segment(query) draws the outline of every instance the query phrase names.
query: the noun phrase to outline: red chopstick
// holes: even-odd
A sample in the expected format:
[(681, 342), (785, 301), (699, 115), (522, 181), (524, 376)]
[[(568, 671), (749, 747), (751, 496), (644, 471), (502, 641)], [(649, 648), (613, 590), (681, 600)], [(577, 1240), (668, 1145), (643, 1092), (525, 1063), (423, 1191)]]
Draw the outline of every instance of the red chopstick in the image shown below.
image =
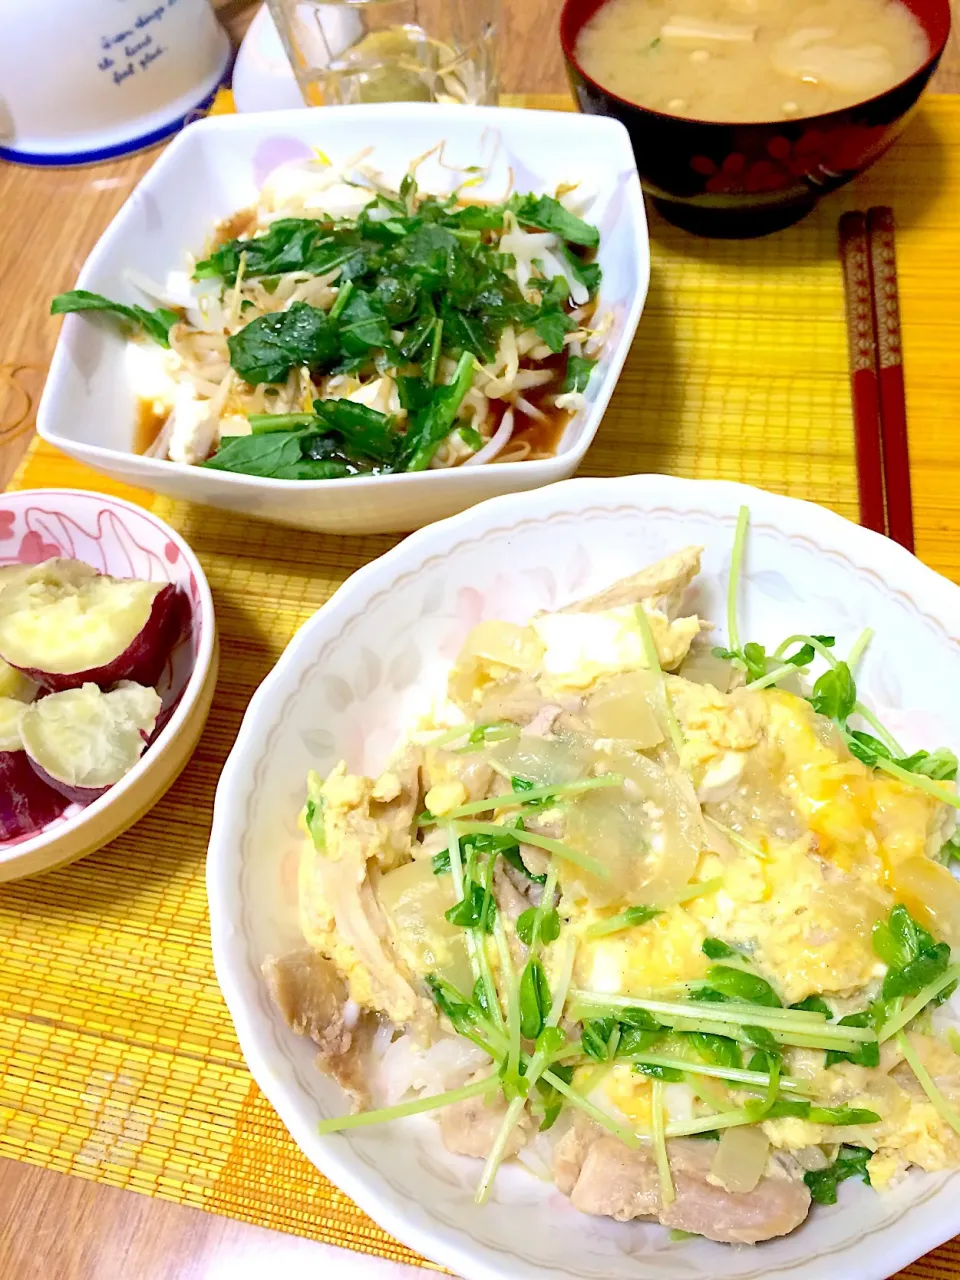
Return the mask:
[(870, 209), (866, 215), (856, 210), (842, 215), (839, 225), (839, 242), (844, 279), (861, 524), (889, 536), (911, 551), (915, 550), (907, 425), (892, 209), (885, 206)]
[(914, 551), (914, 535), (911, 484), (894, 233), (894, 217), (892, 209), (882, 206), (869, 209), (867, 216), (867, 233), (870, 252), (870, 267), (880, 411), (884, 483), (889, 536), (909, 550)]
[(879, 388), (873, 318), (871, 280), (866, 216), (859, 212), (849, 212), (841, 216), (839, 224), (839, 244), (844, 277), (847, 331), (848, 337), (860, 514), (860, 523), (877, 532), (886, 533), (880, 415)]

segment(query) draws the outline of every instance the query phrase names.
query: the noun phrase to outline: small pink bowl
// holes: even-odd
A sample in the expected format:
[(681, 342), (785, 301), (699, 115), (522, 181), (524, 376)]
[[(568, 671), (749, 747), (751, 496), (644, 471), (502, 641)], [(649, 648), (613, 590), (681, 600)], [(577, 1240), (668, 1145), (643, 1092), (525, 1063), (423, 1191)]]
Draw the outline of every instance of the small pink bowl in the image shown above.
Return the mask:
[(192, 550), (175, 531), (148, 511), (123, 500), (94, 492), (60, 489), (0, 493), (0, 565), (37, 563), (55, 556), (77, 559), (114, 576), (173, 583), (181, 588), (189, 608), (189, 619), (157, 685), (163, 704), (156, 737), (135, 767), (103, 796), (87, 806), (71, 805), (64, 814), (33, 835), (0, 843), (0, 883), (60, 866), (104, 846), (144, 815), (169, 788), (191, 756), (209, 713), (216, 681), (219, 657), (213, 602), (204, 573)]

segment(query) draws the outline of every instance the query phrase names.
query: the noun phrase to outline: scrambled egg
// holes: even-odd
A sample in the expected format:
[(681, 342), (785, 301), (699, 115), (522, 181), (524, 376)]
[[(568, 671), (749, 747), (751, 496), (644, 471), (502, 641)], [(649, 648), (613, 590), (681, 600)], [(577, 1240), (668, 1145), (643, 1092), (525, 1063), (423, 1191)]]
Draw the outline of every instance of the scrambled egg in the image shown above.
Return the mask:
[[(838, 732), (802, 698), (780, 689), (722, 691), (668, 673), (664, 687), (679, 727), (679, 768), (654, 694), (647, 709), (664, 730), (644, 747), (591, 734), (591, 698), (601, 686), (616, 700), (615, 678), (648, 667), (637, 611), (642, 607), (664, 672), (678, 670), (703, 625), (697, 617), (678, 617), (670, 579), (656, 598), (535, 617), (528, 626), (486, 621), (473, 630), (449, 677), (449, 722), (442, 716), (413, 730), (420, 770), (406, 819), (421, 805), (437, 816), (453, 814), (466, 802), (511, 786), (497, 751), (429, 745), (429, 737), (465, 716), (468, 727), (492, 695), (513, 699), (524, 760), (539, 753), (551, 782), (557, 751), (592, 751), (592, 774), (620, 773), (620, 783), (525, 815), (531, 827), (604, 859), (610, 879), (603, 885), (566, 860), (558, 865), (562, 930), (577, 939), (572, 985), (605, 996), (686, 1000), (714, 963), (703, 951), (708, 938), (736, 949), (724, 962), (768, 981), (787, 1007), (813, 996), (827, 997), (837, 1017), (875, 997), (886, 969), (873, 947), (873, 930), (902, 901), (921, 919), (935, 920), (937, 884), (960, 894), (947, 872), (930, 858), (944, 838), (946, 805), (852, 758)], [(358, 1004), (397, 1016), (414, 999), (409, 977), (456, 965), (456, 983), (466, 992), (473, 977), (457, 929), (443, 922), (441, 909), (453, 900), (450, 877), (431, 875), (427, 855), (446, 847), (428, 840), (402, 849), (385, 836), (380, 813), (395, 812), (411, 788), (389, 774), (375, 782), (335, 772), (325, 785), (327, 848), (306, 848), (301, 867), (301, 918), (307, 941), (334, 959)], [(783, 1070), (814, 1085), (823, 1105), (870, 1108), (881, 1122), (843, 1128), (787, 1114), (761, 1124), (772, 1148), (797, 1152), (849, 1142), (874, 1151), (868, 1168), (875, 1187), (891, 1185), (911, 1163), (933, 1170), (960, 1165), (960, 1139), (934, 1106), (891, 1038), (878, 1069), (842, 1062), (826, 1069), (822, 1050), (785, 1049)], [(613, 1113), (648, 1128), (651, 1117), (651, 1082), (628, 1063), (578, 1068), (574, 1082)], [(701, 1098), (720, 1109), (743, 1105), (735, 1083), (690, 1076), (664, 1089), (671, 1120), (690, 1121)], [(960, 1102), (960, 1058), (941, 1043), (913, 1030), (909, 1040), (951, 1106)], [(378, 888), (387, 923), (330, 901), (339, 876), (329, 869), (337, 858), (356, 861), (355, 889)], [(659, 908), (651, 920), (603, 932), (605, 921), (645, 903)], [(498, 884), (501, 911), (525, 909), (522, 883)], [(550, 948), (543, 958), (551, 982), (562, 962)], [(397, 971), (388, 978), (382, 973), (390, 937)], [(360, 862), (348, 843), (359, 831), (366, 845)], [(487, 957), (498, 974), (503, 956), (492, 945)], [(557, 715), (567, 719), (559, 734), (552, 727)]]

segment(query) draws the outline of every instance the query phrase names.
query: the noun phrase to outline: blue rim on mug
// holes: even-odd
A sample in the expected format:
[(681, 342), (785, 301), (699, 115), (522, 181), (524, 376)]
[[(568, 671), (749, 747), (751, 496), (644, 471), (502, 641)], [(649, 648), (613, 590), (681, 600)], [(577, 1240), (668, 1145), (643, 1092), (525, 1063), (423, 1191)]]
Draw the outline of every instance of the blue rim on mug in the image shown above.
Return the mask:
[(220, 89), (230, 83), (236, 54), (232, 47), (228, 47), (227, 56), (213, 88), (185, 113), (149, 132), (110, 146), (74, 152), (27, 152), (0, 145), (0, 160), (32, 167), (68, 167), (92, 164), (133, 154), (165, 140), (190, 123), (198, 114), (203, 115), (213, 102)]

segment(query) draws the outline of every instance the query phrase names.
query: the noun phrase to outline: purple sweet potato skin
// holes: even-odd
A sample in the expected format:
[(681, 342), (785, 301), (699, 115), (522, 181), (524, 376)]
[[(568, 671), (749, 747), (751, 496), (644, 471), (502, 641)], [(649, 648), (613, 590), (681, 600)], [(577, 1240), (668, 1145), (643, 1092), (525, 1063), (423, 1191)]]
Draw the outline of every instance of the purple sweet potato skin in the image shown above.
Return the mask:
[(63, 813), (71, 800), (48, 785), (31, 766), (24, 750), (12, 752), (0, 752), (0, 842), (16, 839), (34, 834)]
[(154, 599), (148, 620), (140, 632), (121, 654), (102, 666), (71, 673), (51, 673), (35, 668), (23, 667), (17, 668), (48, 692), (55, 693), (79, 687), (86, 683), (93, 683), (106, 690), (124, 679), (149, 687), (157, 685), (170, 652), (178, 638), (189, 611), (184, 593), (174, 584), (167, 584)]

